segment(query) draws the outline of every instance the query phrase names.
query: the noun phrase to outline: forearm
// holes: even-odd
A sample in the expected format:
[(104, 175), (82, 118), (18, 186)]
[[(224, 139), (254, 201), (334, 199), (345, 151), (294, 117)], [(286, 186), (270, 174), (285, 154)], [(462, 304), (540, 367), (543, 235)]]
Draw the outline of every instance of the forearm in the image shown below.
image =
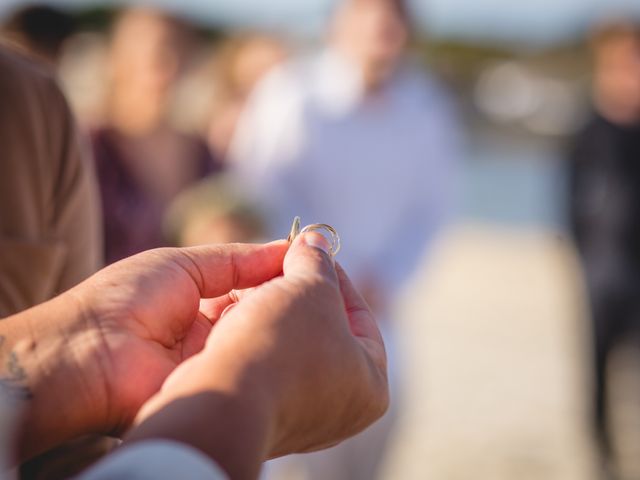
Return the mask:
[(141, 413), (142, 422), (127, 435), (124, 446), (137, 441), (156, 439), (167, 439), (177, 441), (200, 450), (213, 460), (234, 480), (257, 479), (262, 463), (268, 456), (274, 417), (272, 404), (261, 386), (267, 379), (249, 378), (244, 374), (240, 381), (236, 375), (217, 374), (210, 359), (203, 357), (192, 360), (208, 363), (209, 379), (193, 378), (193, 382), (183, 380), (179, 389), (169, 388), (155, 397), (146, 405)]
[(23, 412), (23, 416), (19, 431), (18, 456), (23, 460), (73, 438), (93, 430), (96, 423), (95, 414), (99, 409), (99, 395), (95, 395), (83, 381), (86, 376), (79, 374), (79, 365), (86, 361), (88, 350), (80, 347), (77, 337), (81, 316), (72, 299), (65, 296), (53, 300), (3, 320), (0, 324), (0, 375), (5, 391), (19, 402)]

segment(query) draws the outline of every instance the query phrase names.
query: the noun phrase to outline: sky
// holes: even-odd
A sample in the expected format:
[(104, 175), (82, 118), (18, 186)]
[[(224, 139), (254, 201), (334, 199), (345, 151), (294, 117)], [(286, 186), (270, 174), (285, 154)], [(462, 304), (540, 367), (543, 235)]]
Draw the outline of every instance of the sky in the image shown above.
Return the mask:
[[(546, 44), (573, 38), (596, 19), (603, 16), (640, 15), (640, 0), (410, 0), (419, 24), (436, 36), (476, 40), (509, 41), (536, 44)], [(281, 30), (304, 35), (317, 35), (336, 0), (142, 0), (147, 4), (155, 4), (173, 9), (204, 23), (256, 26)], [(47, 0), (51, 3), (73, 7), (109, 2), (104, 0)], [(27, 0), (0, 0), (0, 15), (25, 2)], [(132, 3), (128, 0), (115, 0), (121, 3)]]

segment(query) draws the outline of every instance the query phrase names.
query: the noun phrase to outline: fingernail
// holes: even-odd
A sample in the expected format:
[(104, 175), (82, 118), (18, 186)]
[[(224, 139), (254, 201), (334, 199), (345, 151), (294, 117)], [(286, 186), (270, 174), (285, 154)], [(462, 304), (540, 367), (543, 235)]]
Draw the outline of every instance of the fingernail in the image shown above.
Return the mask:
[(331, 249), (331, 245), (329, 241), (322, 235), (318, 233), (313, 232), (309, 232), (301, 235), (304, 242), (307, 245), (321, 250), (330, 256)]
[(222, 312), (219, 318), (221, 319), (222, 318), (228, 313), (236, 306), (237, 306), (237, 302), (235, 303), (229, 304)]

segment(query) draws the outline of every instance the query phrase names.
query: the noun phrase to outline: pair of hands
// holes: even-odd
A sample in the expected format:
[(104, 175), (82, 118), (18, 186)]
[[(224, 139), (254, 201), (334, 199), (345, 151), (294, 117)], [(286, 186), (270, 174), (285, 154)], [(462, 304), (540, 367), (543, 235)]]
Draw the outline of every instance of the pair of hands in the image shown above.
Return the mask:
[[(322, 235), (310, 233), (298, 237), (291, 247), (284, 240), (264, 245), (226, 245), (150, 251), (112, 265), (57, 299), (29, 311), (32, 326), (44, 314), (61, 319), (57, 337), (65, 338), (62, 349), (43, 339), (14, 343), (19, 356), (27, 349), (39, 351), (41, 363), (57, 361), (57, 366), (33, 365), (34, 409), (42, 408), (43, 384), (72, 375), (66, 389), (74, 392), (75, 399), (63, 411), (75, 434), (94, 432), (121, 434), (130, 429), (127, 439), (170, 438), (190, 443), (214, 457), (235, 478), (252, 478), (264, 458), (328, 447), (358, 432), (381, 416), (388, 404), (384, 345), (371, 313), (341, 268), (327, 255), (328, 244)], [(26, 454), (51, 445), (38, 445), (38, 429), (47, 416), (41, 413), (22, 441)], [(239, 444), (235, 452), (230, 452), (235, 439)], [(244, 458), (233, 458), (240, 450)]]

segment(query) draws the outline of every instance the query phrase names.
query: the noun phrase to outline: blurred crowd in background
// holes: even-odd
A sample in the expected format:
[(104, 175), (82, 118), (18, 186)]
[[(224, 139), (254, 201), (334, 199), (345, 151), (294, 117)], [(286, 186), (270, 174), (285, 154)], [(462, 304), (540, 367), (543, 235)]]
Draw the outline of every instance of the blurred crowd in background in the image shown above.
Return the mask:
[(2, 40), (56, 72), (92, 149), (102, 202), (105, 263), (110, 263), (147, 249), (164, 246), (257, 241), (286, 237), (293, 216), (335, 226), (344, 245), (338, 257), (378, 314), (390, 354), (393, 406), (384, 419), (360, 436), (326, 452), (283, 459), (266, 466), (265, 477), (277, 479), (471, 479), (640, 479), (640, 162), (640, 26), (629, 17), (603, 17), (570, 41), (541, 47), (432, 37), (415, 25), (410, 4), (399, 0), (342, 0), (331, 10), (322, 39), (208, 25), (150, 7), (75, 4), (72, 10), (53, 5), (20, 5), (0, 18)]

